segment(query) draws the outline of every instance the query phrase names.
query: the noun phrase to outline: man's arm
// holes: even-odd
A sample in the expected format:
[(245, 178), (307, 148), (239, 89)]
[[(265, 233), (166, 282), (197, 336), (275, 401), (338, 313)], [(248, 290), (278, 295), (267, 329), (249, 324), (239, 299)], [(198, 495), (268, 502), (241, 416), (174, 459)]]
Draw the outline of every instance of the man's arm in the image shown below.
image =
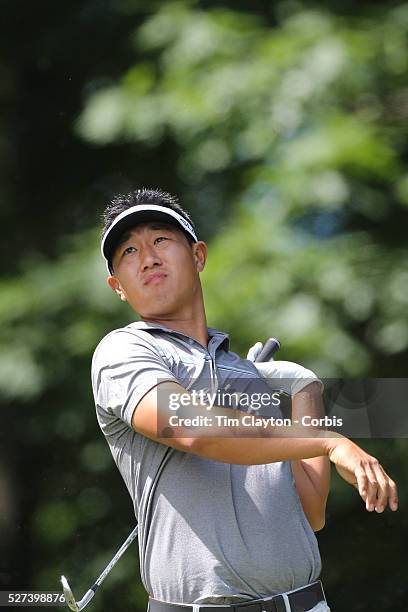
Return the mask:
[[(286, 393), (292, 396), (292, 421), (296, 423), (302, 423), (302, 417), (306, 415), (313, 418), (318, 417), (323, 417), (325, 413), (321, 393), (321, 384), (313, 372), (293, 362), (281, 361), (275, 361), (259, 362), (259, 352), (262, 348), (262, 343), (257, 343), (249, 350), (247, 358), (252, 361), (271, 388), (275, 389), (278, 383)], [(330, 462), (328, 457), (322, 456), (308, 459), (295, 460), (291, 462), (292, 470), (297, 490), (305, 513), (313, 529), (317, 531), (324, 526), (325, 518), (325, 510), (330, 484)], [(303, 435), (307, 437), (315, 435), (316, 428), (307, 426)]]
[[(330, 460), (326, 455), (307, 459), (296, 460), (291, 462), (296, 488), (301, 501), (304, 512), (313, 530), (318, 531), (324, 527), (326, 506), (330, 484)], [(324, 409), (321, 392), (321, 388), (319, 382), (313, 382), (294, 395), (292, 399), (292, 419), (301, 422), (302, 416), (306, 415), (319, 418), (324, 417)], [(314, 428), (308, 427), (312, 434)]]
[[(238, 410), (215, 407), (210, 413), (203, 404), (195, 407), (194, 416), (222, 415), (239, 420), (237, 427), (191, 428), (180, 425), (172, 428), (172, 437), (164, 437), (164, 431), (158, 431), (158, 421), (167, 419), (170, 394), (188, 394), (188, 391), (176, 383), (163, 382), (145, 395), (139, 403), (133, 414), (132, 425), (136, 431), (158, 442), (185, 452), (189, 452), (212, 460), (241, 465), (263, 464), (281, 461), (309, 459), (322, 456), (327, 457), (342, 470), (354, 478), (361, 496), (367, 504), (385, 507), (388, 503), (392, 510), (396, 510), (398, 504), (396, 486), (383, 469), (376, 458), (372, 457), (351, 441), (339, 434), (322, 430), (316, 431), (314, 438), (300, 437), (305, 431), (295, 426), (285, 429), (277, 427), (259, 428), (251, 428), (251, 434), (258, 437), (248, 437), (248, 427), (242, 424), (242, 418), (246, 415)], [(160, 388), (160, 403), (158, 400)]]

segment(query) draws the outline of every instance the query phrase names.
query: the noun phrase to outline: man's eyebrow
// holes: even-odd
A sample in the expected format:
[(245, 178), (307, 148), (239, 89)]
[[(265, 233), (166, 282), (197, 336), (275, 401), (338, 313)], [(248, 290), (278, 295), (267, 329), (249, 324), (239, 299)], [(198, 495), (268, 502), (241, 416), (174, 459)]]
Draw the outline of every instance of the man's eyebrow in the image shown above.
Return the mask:
[(168, 230), (173, 231), (179, 229), (170, 223), (163, 222), (157, 221), (159, 222), (152, 222), (148, 224), (149, 229), (158, 230), (164, 229)]

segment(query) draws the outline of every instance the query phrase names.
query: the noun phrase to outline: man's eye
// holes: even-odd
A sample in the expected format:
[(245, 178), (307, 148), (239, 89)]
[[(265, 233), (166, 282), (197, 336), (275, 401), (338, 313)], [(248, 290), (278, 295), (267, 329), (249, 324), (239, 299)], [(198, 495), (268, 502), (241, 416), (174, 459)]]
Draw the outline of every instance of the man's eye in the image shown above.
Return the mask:
[(156, 243), (161, 242), (165, 240), (168, 240), (168, 238), (164, 236), (160, 236), (156, 238), (154, 242)]
[(136, 248), (132, 246), (127, 247), (124, 251), (123, 254), (126, 255), (130, 253), (136, 252)]

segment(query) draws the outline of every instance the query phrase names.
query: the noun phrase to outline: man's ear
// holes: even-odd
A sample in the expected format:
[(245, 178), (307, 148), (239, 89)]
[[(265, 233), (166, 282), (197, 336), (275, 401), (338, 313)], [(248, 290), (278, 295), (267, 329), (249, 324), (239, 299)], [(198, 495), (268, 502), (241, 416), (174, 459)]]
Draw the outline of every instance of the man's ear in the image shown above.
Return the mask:
[(127, 301), (127, 299), (126, 295), (119, 282), (113, 275), (107, 277), (107, 283), (112, 290), (117, 294), (122, 301)]
[(204, 269), (208, 251), (206, 243), (201, 240), (193, 245), (194, 255), (196, 266), (198, 272), (202, 272)]

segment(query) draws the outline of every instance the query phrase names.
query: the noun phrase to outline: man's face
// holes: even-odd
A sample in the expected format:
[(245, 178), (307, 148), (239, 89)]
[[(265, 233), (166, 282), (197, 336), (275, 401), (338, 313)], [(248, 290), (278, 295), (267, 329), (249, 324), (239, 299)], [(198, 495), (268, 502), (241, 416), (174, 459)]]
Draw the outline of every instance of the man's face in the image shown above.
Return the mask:
[(142, 318), (173, 318), (182, 317), (200, 296), (200, 288), (199, 273), (204, 267), (206, 256), (206, 245), (202, 242), (190, 245), (184, 233), (173, 226), (157, 222), (152, 222), (139, 225), (124, 234), (114, 252), (112, 259), (113, 275), (108, 278), (108, 284), (122, 299), (127, 301)]

